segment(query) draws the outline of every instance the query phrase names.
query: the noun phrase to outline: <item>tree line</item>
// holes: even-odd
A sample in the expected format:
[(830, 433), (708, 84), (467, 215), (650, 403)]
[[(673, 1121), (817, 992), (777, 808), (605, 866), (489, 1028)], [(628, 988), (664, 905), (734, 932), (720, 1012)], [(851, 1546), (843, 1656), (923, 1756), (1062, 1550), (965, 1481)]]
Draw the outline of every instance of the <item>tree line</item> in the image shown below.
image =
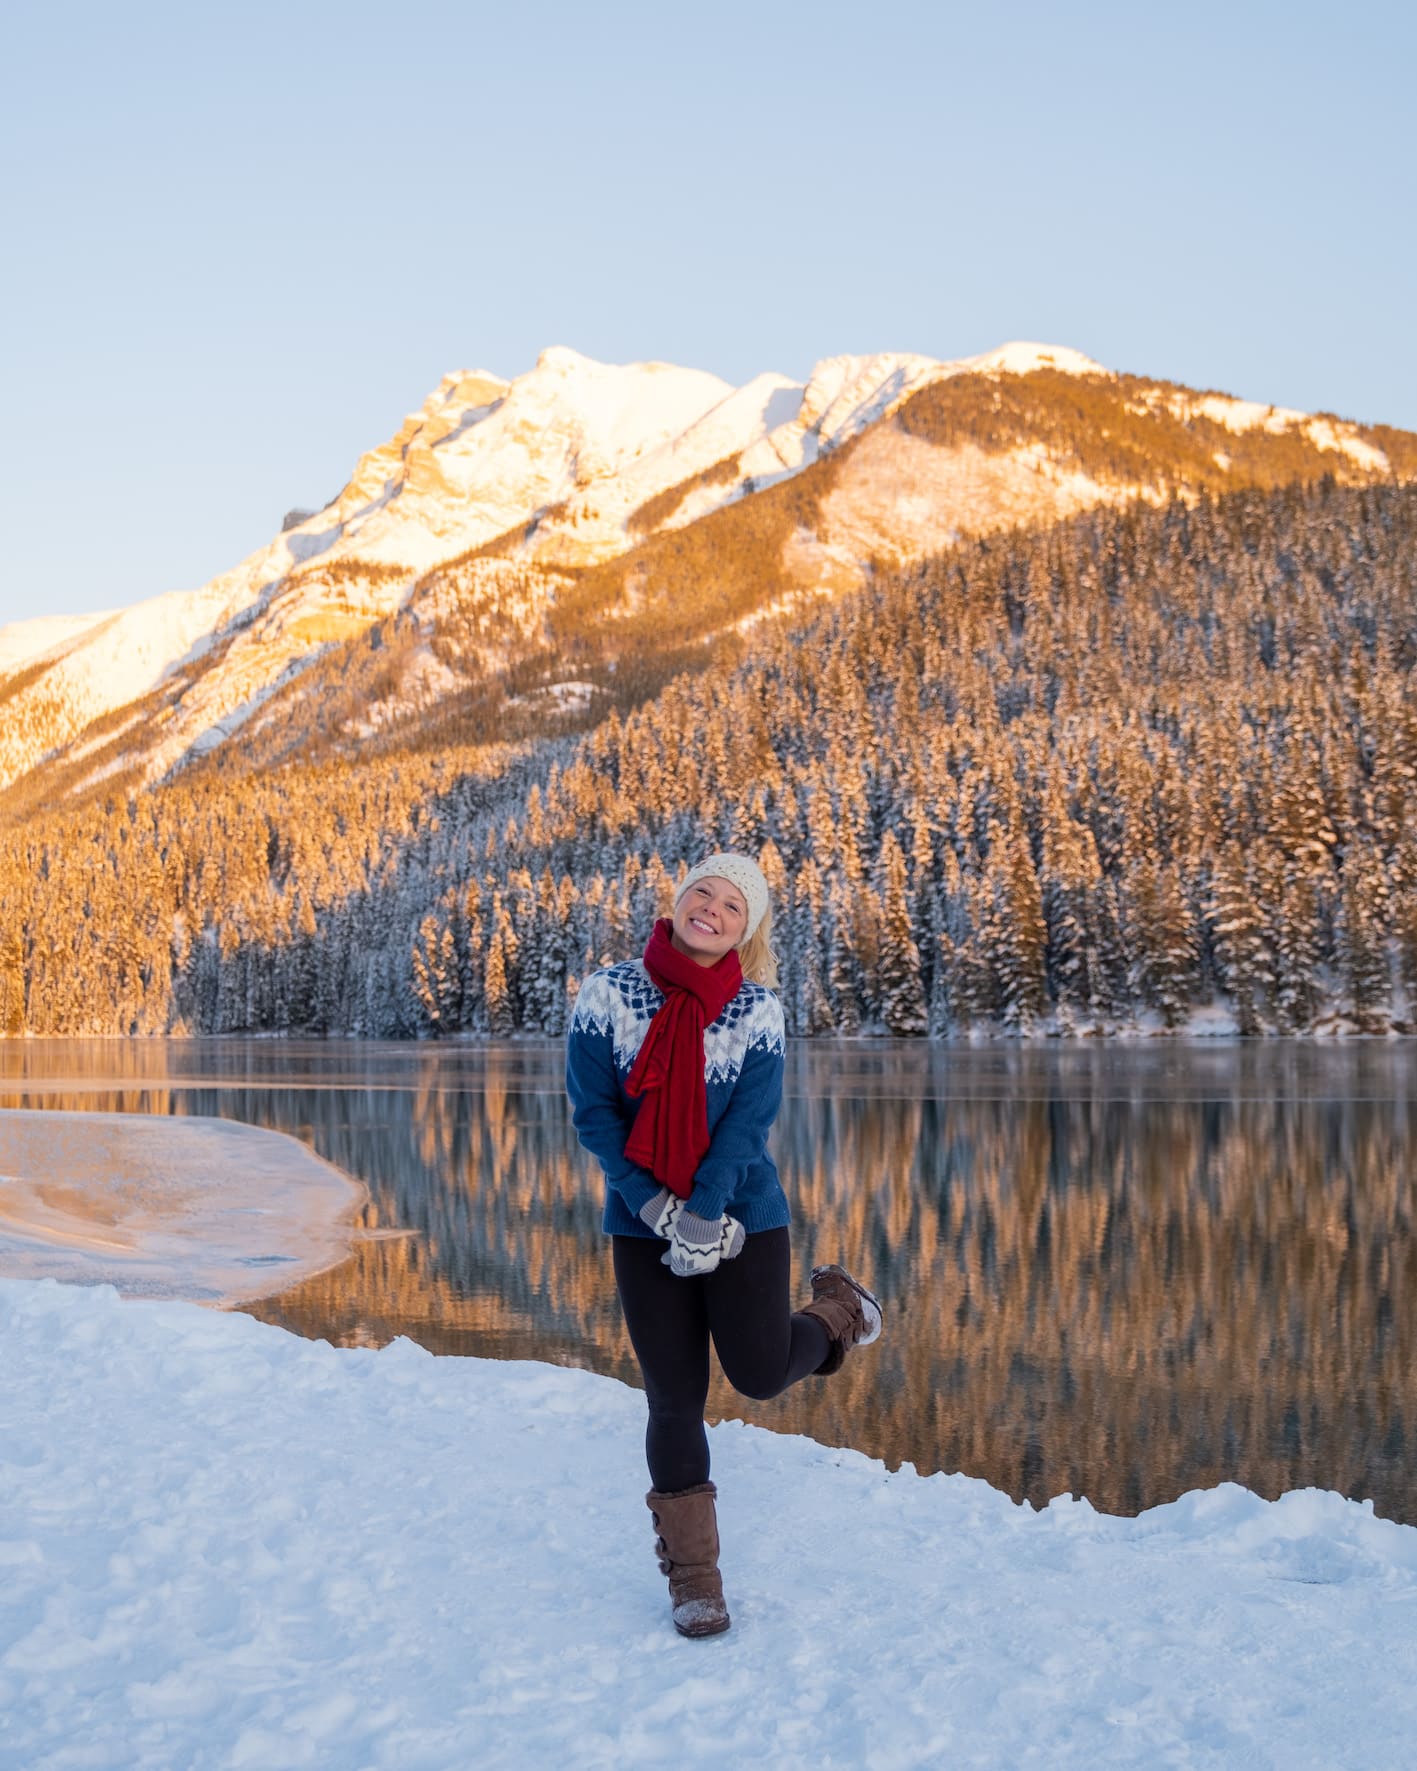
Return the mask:
[(792, 1032), (957, 1036), (981, 1032), (1176, 1030), (1217, 1011), (1244, 1033), (1408, 1029), (1417, 999), (1417, 715), (1417, 488), (1322, 482), (1096, 511), (1054, 527), (977, 540), (873, 585), (804, 627), (759, 623), (736, 658), (690, 673), (581, 738), (245, 769), (232, 757), (68, 813), (40, 812), (0, 837), (0, 1027), (11, 1033), (308, 1031), (398, 1037), (561, 1032), (586, 971), (639, 949), (683, 869), (711, 847), (758, 853), (778, 903), (784, 1004)]

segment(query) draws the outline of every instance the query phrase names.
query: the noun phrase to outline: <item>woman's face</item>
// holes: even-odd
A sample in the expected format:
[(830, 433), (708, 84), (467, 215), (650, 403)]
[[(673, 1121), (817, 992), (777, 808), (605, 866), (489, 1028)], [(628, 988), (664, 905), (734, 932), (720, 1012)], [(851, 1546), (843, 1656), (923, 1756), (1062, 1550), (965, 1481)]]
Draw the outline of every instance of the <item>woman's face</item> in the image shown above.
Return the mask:
[(679, 899), (672, 918), (672, 944), (702, 965), (712, 965), (742, 940), (747, 927), (747, 906), (742, 892), (724, 878), (709, 876), (694, 883)]

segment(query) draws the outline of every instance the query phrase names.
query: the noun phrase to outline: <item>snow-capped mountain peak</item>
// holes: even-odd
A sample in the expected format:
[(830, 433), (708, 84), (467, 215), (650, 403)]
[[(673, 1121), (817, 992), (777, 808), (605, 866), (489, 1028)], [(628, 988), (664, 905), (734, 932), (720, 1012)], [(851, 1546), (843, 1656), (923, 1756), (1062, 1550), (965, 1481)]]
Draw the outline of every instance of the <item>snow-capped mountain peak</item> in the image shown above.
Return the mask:
[[(736, 388), (718, 375), (659, 362), (604, 364), (561, 344), (543, 350), (532, 369), (509, 380), (481, 369), (450, 372), (386, 442), (360, 456), (346, 485), (322, 510), (296, 520), (238, 566), (195, 591), (168, 594), (107, 617), (21, 623), (0, 632), (0, 791), (50, 753), (95, 758), (89, 780), (139, 759), (149, 778), (224, 740), (333, 646), (352, 643), (414, 599), (421, 632), (454, 624), (468, 669), (493, 672), (511, 633), (532, 650), (545, 643), (547, 613), (584, 572), (633, 553), (650, 538), (683, 531), (840, 452), (840, 463), (790, 515), (783, 507), (754, 532), (756, 581), (827, 594), (858, 584), (870, 560), (907, 560), (994, 525), (1055, 518), (1103, 500), (1158, 493), (1164, 481), (1144, 486), (1083, 472), (1076, 450), (1056, 454), (1059, 417), (1048, 442), (1030, 432), (1027, 401), (991, 436), (976, 392), (943, 406), (932, 390), (957, 378), (1025, 378), (1045, 372), (1118, 381), (1095, 360), (1065, 347), (1014, 341), (977, 356), (950, 360), (890, 352), (823, 358), (802, 381), (769, 371)], [(1210, 426), (1197, 456), (1210, 476), (1229, 472), (1226, 435), (1282, 433), (1357, 475), (1389, 473), (1381, 437), (1353, 425), (1130, 377), (1113, 396), (1120, 420)], [(422, 653), (412, 664), (419, 696), (441, 692), (447, 665)], [(717, 560), (710, 547), (694, 570), (713, 579)], [(611, 617), (633, 611), (639, 591), (613, 604)], [(84, 731), (133, 702), (132, 716)], [(113, 737), (134, 728), (126, 749)]]
[(990, 352), (968, 359), (961, 359), (956, 367), (961, 372), (1027, 374), (1046, 369), (1082, 376), (1111, 374), (1104, 366), (1080, 352), (1069, 348), (1022, 341), (1011, 341)]

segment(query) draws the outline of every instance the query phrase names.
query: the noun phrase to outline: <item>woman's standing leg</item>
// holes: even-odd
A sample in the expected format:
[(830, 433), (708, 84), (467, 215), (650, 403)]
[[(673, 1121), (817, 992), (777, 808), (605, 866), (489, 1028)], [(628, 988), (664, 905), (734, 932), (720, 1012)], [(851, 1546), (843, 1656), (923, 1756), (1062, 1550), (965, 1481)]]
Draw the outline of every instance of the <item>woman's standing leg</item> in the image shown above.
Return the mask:
[(730, 1624), (717, 1563), (719, 1551), (714, 1484), (708, 1480), (709, 1454), (703, 1417), (709, 1375), (709, 1332), (703, 1280), (676, 1278), (662, 1262), (664, 1244), (658, 1239), (615, 1237), (613, 1241), (615, 1274), (625, 1318), (646, 1385), (649, 1413), (645, 1447), (653, 1486), (646, 1498), (654, 1521), (660, 1570), (668, 1576), (674, 1626), (684, 1636), (707, 1636), (723, 1632)]
[(612, 1237), (615, 1278), (627, 1327), (645, 1383), (649, 1412), (645, 1454), (655, 1489), (671, 1493), (708, 1481), (709, 1452), (703, 1417), (709, 1385), (709, 1327), (702, 1285), (675, 1277), (662, 1262), (665, 1245), (659, 1238)]
[(749, 1234), (738, 1257), (723, 1263), (703, 1281), (709, 1329), (725, 1376), (737, 1392), (752, 1399), (768, 1400), (821, 1367), (832, 1352), (832, 1338), (826, 1326), (813, 1315), (792, 1311), (790, 1289), (791, 1247), (787, 1228)]

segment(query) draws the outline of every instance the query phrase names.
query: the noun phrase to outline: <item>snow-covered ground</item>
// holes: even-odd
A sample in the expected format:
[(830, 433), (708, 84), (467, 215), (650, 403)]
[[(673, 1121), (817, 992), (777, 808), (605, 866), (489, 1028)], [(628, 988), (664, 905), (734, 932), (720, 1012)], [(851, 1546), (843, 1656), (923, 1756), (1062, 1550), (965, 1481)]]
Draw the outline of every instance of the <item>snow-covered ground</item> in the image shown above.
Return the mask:
[(348, 1254), (363, 1187), (292, 1137), (219, 1119), (147, 1115), (0, 1110), (0, 1277), (113, 1283), (124, 1295), (229, 1302), (266, 1295), (330, 1266)]
[(893, 1473), (862, 1455), (727, 1422), (712, 1431), (732, 1631), (697, 1643), (673, 1635), (643, 1502), (642, 1397), (610, 1379), (544, 1365), (432, 1357), (403, 1339), (378, 1352), (305, 1341), (252, 1319), (176, 1302), (124, 1301), (111, 1289), (4, 1280), (0, 1306), (0, 1767), (38, 1771), (117, 1767), (471, 1771), (472, 1767), (1155, 1767), (1395, 1768), (1412, 1764), (1417, 1712), (1417, 1533), (1335, 1495), (1304, 1491), (1269, 1504), (1232, 1485), (1127, 1520), (1064, 1498), (1038, 1514), (973, 1479)]

